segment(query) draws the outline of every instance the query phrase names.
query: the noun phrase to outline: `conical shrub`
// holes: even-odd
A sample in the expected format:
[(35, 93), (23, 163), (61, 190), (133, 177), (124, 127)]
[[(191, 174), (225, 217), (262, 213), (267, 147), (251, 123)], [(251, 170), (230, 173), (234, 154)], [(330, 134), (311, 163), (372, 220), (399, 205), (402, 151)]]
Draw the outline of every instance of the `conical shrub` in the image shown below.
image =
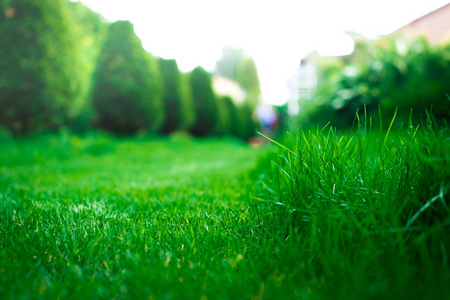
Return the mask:
[(140, 40), (136, 35), (132, 24), (127, 21), (118, 21), (110, 25), (106, 39), (100, 55), (94, 78), (93, 99), (93, 105), (97, 115), (96, 125), (101, 128), (117, 134), (131, 134), (145, 130), (155, 131), (159, 129), (164, 119), (164, 110), (162, 104), (162, 80), (155, 59), (147, 52), (143, 48)]
[(79, 66), (78, 47), (73, 29), (75, 23), (68, 10), (67, 3), (63, 0), (11, 0), (0, 2), (0, 125), (7, 128), (17, 134), (40, 130), (57, 128), (66, 124), (69, 119), (77, 114), (76, 108), (79, 107), (80, 96), (78, 92), (81, 84), (80, 75), (77, 71)]

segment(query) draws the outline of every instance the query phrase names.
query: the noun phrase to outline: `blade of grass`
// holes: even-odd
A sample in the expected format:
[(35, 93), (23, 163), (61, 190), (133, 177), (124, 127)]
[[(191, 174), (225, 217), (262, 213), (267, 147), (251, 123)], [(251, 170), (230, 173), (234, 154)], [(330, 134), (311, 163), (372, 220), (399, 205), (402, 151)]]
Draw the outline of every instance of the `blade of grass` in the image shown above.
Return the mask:
[(392, 128), (393, 125), (397, 114), (398, 108), (396, 108), (395, 112), (388, 129), (384, 139), (383, 145), (385, 145)]
[(260, 132), (257, 132), (257, 133), (273, 143), (277, 145), (285, 150), (298, 157), (298, 154), (294, 152), (290, 149), (279, 143), (272, 139)]

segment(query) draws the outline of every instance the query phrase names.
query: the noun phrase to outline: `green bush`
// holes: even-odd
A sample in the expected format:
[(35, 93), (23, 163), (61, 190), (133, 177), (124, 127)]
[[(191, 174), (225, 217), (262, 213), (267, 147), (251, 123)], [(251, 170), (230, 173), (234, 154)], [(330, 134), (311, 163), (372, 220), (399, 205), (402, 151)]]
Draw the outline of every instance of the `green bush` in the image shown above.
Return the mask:
[(254, 119), (254, 115), (253, 104), (246, 102), (245, 102), (240, 106), (238, 108), (241, 125), (241, 127), (238, 133), (238, 137), (246, 141), (255, 136), (258, 129), (258, 126)]
[[(419, 39), (408, 45), (401, 40), (389, 41), (375, 53), (374, 60), (363, 77), (369, 79), (371, 72), (377, 74), (377, 80), (372, 79), (368, 88), (374, 90), (370, 93), (371, 99), (378, 98), (383, 111), (391, 114), (398, 106), (400, 116), (403, 120), (408, 118), (410, 109), (414, 108), (413, 121), (417, 122), (420, 117), (420, 113), (424, 114), (425, 109), (431, 109), (436, 120), (450, 119), (450, 103), (444, 95), (450, 91), (450, 44), (443, 46), (432, 46), (424, 39)], [(374, 98), (374, 93), (380, 95)]]
[(242, 140), (247, 141), (252, 137), (256, 135), (256, 131), (258, 130), (258, 126), (254, 120), (252, 104), (245, 102), (236, 104), (232, 98), (228, 96), (224, 96), (219, 98), (218, 99), (219, 115), (215, 133), (222, 135), (228, 135)]
[(109, 24), (104, 20), (102, 16), (87, 7), (80, 2), (69, 2), (69, 8), (77, 24), (75, 28), (77, 36), (77, 42), (79, 46), (79, 54), (81, 63), (77, 70), (82, 81), (79, 91), (80, 97), (82, 101), (79, 108), (80, 114), (71, 122), (70, 126), (79, 131), (89, 129), (94, 116), (94, 112), (91, 101), (92, 83), (93, 76), (99, 55), (104, 42), (105, 37)]
[(127, 21), (118, 21), (110, 25), (104, 45), (101, 51), (96, 71), (94, 76), (93, 99), (93, 105), (97, 114), (96, 126), (118, 134), (129, 134), (144, 130), (154, 131), (159, 129), (164, 119), (164, 110), (162, 104), (162, 80), (155, 59), (143, 49), (141, 42), (134, 32), (133, 25)]
[(212, 82), (211, 75), (202, 68), (197, 66), (191, 73), (189, 77), (189, 82), (192, 92), (193, 97), (196, 121), (191, 129), (192, 134), (199, 136), (208, 135), (214, 133), (217, 125), (219, 115), (218, 112), (218, 104), (212, 88)]
[(193, 124), (195, 117), (191, 91), (188, 88), (187, 80), (180, 72), (175, 60), (169, 60), (159, 59), (158, 62), (160, 71), (162, 75), (164, 86), (163, 100), (164, 104), (166, 118), (161, 129), (162, 133), (167, 134), (177, 130), (184, 130), (189, 128)]
[(223, 136), (231, 136), (231, 121), (230, 116), (231, 118), (231, 113), (227, 104), (226, 95), (225, 97), (216, 95), (216, 97), (218, 109), (218, 118), (216, 123), (216, 127), (214, 130), (214, 134), (220, 135)]
[(259, 79), (256, 65), (253, 59), (248, 56), (243, 55), (239, 61), (236, 72), (236, 79), (239, 84), (247, 91), (247, 95), (246, 102), (250, 103), (252, 108), (255, 108), (258, 104), (261, 92)]
[(318, 66), (319, 85), (314, 100), (301, 102), (300, 122), (304, 125), (330, 122), (335, 126), (351, 126), (354, 120), (355, 112), (365, 110), (369, 116), (378, 113), (378, 106), (386, 116), (392, 115), (398, 107), (398, 120), (403, 122), (408, 119), (413, 108), (412, 120), (417, 122), (425, 113), (425, 109), (431, 109), (437, 120), (444, 120), (450, 118), (450, 103), (445, 95), (449, 92), (450, 72), (450, 45), (438, 46), (432, 46), (424, 39), (418, 39), (412, 42), (408, 43), (400, 39), (390, 39), (386, 38), (375, 42), (358, 42), (354, 53), (345, 59), (333, 58), (313, 58)]
[(0, 125), (5, 127), (17, 134), (40, 130), (57, 128), (62, 126), (79, 113), (78, 109), (82, 100), (79, 93), (81, 82), (80, 75), (77, 71), (80, 65), (77, 43), (74, 32), (75, 23), (68, 10), (66, 0), (13, 0), (0, 2)]
[(239, 113), (239, 109), (231, 97), (227, 96), (226, 96), (222, 98), (222, 100), (223, 104), (228, 115), (228, 134), (235, 137), (239, 137), (243, 127), (241, 117)]

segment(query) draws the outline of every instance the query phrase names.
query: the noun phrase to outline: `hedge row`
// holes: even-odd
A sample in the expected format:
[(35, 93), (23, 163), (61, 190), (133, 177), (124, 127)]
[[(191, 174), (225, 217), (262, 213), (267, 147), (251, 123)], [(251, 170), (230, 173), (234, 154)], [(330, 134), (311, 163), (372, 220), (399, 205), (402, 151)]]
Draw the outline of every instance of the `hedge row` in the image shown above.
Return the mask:
[(212, 90), (211, 75), (199, 67), (188, 74), (181, 74), (175, 60), (157, 59), (143, 49), (141, 42), (135, 34), (132, 23), (125, 21), (119, 21), (109, 24), (98, 15), (79, 3), (65, 0), (10, 0), (0, 4), (0, 57), (0, 125), (16, 134), (55, 129), (65, 126), (81, 129), (96, 127), (117, 134), (133, 134), (139, 132), (156, 132), (167, 134), (176, 131), (189, 131), (195, 135), (225, 134), (247, 139), (254, 134), (255, 125), (251, 118), (252, 110), (247, 104), (237, 107), (232, 99), (217, 96)]

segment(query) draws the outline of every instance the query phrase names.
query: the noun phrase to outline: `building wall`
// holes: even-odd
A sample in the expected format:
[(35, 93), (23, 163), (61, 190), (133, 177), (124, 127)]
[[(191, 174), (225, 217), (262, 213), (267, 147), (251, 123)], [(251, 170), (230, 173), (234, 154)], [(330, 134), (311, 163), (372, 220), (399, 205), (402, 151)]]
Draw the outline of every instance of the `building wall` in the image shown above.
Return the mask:
[(214, 75), (212, 79), (212, 83), (213, 89), (217, 95), (222, 96), (227, 96), (231, 97), (234, 101), (238, 103), (242, 103), (246, 99), (247, 95), (246, 91), (236, 82), (232, 80), (222, 76)]
[(437, 44), (439, 43), (450, 42), (450, 3), (410, 23), (394, 32), (394, 34), (399, 34), (404, 36), (409, 39), (411, 39), (423, 35), (427, 37), (431, 43)]
[(308, 58), (304, 58), (306, 59), (302, 59), (301, 63), (295, 75), (288, 80), (287, 84), (289, 92), (288, 107), (288, 113), (291, 115), (297, 115), (300, 109), (299, 104), (299, 100), (303, 101), (312, 100), (314, 97), (318, 82), (317, 73), (317, 67), (315, 63)]

